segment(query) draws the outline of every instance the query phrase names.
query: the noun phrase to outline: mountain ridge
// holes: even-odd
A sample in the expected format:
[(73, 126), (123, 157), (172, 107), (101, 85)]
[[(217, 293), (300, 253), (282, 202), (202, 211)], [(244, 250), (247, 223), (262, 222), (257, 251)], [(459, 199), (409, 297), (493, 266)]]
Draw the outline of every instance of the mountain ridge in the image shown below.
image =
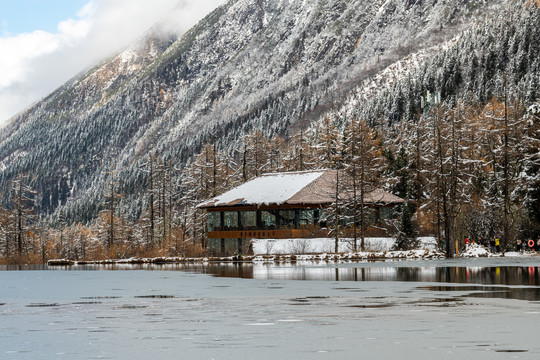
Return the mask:
[[(46, 215), (65, 208), (71, 221), (88, 221), (96, 216), (111, 171), (125, 175), (123, 187), (131, 189), (124, 201), (132, 216), (136, 216), (145, 175), (139, 170), (145, 155), (151, 152), (176, 161), (181, 168), (207, 139), (214, 138), (221, 148), (232, 150), (250, 129), (261, 129), (268, 136), (280, 135), (291, 136), (294, 129), (314, 123), (331, 109), (339, 108), (360, 86), (409, 56), (431, 59), (441, 46), (454, 39), (462, 31), (510, 6), (507, 1), (482, 1), (462, 0), (454, 2), (392, 0), (373, 2), (360, 0), (350, 1), (331, 0), (315, 2), (260, 0), (232, 0), (211, 13), (180, 37), (150, 33), (129, 48), (71, 80), (42, 100), (19, 115), (0, 132), (0, 160), (3, 170), (0, 176), (0, 187), (7, 195), (11, 179), (23, 172), (36, 172), (32, 185), (39, 193), (39, 211)], [(389, 84), (382, 78), (378, 84)]]

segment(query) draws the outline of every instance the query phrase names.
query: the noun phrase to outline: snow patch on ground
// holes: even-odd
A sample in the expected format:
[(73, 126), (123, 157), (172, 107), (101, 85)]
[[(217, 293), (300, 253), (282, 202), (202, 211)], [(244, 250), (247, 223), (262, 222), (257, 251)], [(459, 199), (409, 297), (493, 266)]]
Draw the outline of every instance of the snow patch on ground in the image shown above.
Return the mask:
[(461, 257), (486, 257), (494, 254), (492, 254), (484, 247), (480, 245), (476, 244), (471, 244), (464, 253), (461, 254)]
[(505, 257), (513, 257), (530, 256), (537, 256), (540, 252), (530, 251), (523, 251), (521, 252), (507, 252), (505, 253)]
[[(253, 251), (255, 255), (270, 255), (293, 254), (310, 254), (335, 253), (335, 239), (329, 238), (315, 238), (313, 239), (253, 239)], [(382, 237), (378, 238), (365, 238), (365, 250), (369, 252), (387, 252), (391, 250), (395, 242), (395, 238), (387, 238)], [(338, 248), (338, 253), (350, 253), (354, 251), (354, 239), (343, 238), (345, 239), (339, 239)], [(434, 250), (436, 247), (436, 239), (433, 237), (419, 237), (421, 244), (419, 249), (425, 249)], [(360, 250), (361, 246), (360, 239), (357, 239), (357, 250)]]

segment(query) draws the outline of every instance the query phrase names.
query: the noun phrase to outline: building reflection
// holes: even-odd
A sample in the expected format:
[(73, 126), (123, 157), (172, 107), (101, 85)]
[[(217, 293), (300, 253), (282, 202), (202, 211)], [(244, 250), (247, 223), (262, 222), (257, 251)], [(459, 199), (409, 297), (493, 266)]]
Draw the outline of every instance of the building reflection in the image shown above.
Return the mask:
[(157, 264), (127, 265), (120, 265), (108, 266), (107, 270), (160, 270), (183, 271), (206, 274), (221, 277), (278, 280), (348, 281), (391, 281), (424, 282), (496, 285), (540, 286), (540, 269), (536, 267), (502, 266), (496, 267), (431, 266), (421, 267), (399, 266), (383, 266), (379, 263), (376, 267), (366, 263), (333, 264), (309, 263), (296, 264), (292, 263), (266, 263), (238, 262), (234, 263), (224, 262), (214, 263), (188, 263), (155, 265)]
[(255, 279), (341, 281), (397, 281), (497, 285), (526, 286), (540, 286), (540, 268), (533, 266), (488, 266), (484, 267), (448, 266), (431, 266), (419, 267), (403, 266), (397, 263), (386, 266), (382, 263), (373, 264), (364, 262), (340, 264), (330, 264), (318, 262), (288, 263), (218, 262), (207, 263), (146, 264), (79, 265), (62, 267), (47, 267), (43, 265), (9, 266), (1, 266), (0, 270), (66, 270), (70, 271), (121, 270), (146, 270), (169, 271), (181, 271), (206, 274), (218, 277), (243, 278)]

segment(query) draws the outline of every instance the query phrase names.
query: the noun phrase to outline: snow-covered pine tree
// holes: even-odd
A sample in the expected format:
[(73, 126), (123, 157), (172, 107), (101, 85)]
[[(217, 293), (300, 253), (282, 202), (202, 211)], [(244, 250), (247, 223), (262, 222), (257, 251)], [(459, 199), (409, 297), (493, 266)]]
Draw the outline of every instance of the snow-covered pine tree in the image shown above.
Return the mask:
[(413, 217), (416, 206), (410, 202), (411, 196), (413, 192), (413, 185), (411, 173), (414, 173), (411, 169), (407, 153), (404, 147), (400, 145), (399, 150), (396, 155), (391, 149), (385, 149), (385, 155), (388, 166), (385, 178), (390, 182), (389, 186), (392, 193), (406, 200), (406, 201), (401, 207), (401, 213), (399, 219), (399, 223), (396, 224), (396, 241), (394, 247), (397, 250), (407, 250), (415, 248), (418, 244), (417, 236), (418, 232), (413, 221)]

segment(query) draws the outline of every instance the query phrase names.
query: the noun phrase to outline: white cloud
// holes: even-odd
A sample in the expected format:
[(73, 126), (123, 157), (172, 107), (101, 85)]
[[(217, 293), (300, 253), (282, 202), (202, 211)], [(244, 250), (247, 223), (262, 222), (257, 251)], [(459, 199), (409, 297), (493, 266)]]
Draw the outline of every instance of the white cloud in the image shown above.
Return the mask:
[(90, 17), (94, 15), (96, 11), (96, 5), (94, 1), (91, 1), (85, 5), (77, 14), (77, 16), (81, 18), (85, 18)]
[(25, 76), (28, 65), (28, 61), (34, 58), (54, 51), (58, 46), (58, 42), (53, 35), (42, 31), (37, 31), (30, 34), (23, 34), (16, 37), (8, 38), (0, 38), (0, 48), (3, 55), (0, 58), (0, 89), (6, 88), (17, 82), (26, 81)]
[(66, 44), (76, 44), (76, 41), (82, 39), (88, 35), (92, 26), (92, 21), (88, 20), (78, 20), (68, 19), (70, 20), (63, 21), (58, 24), (58, 28), (59, 32), (62, 36)]
[(2, 19), (1, 28), (2, 34), (7, 34), (8, 30), (7, 32), (8, 25), (5, 19)]
[(75, 18), (64, 20), (58, 24), (58, 30), (55, 34), (40, 31), (12, 36), (4, 33), (0, 38), (0, 104), (0, 126), (10, 117), (41, 98), (84, 69), (104, 58), (124, 48), (139, 37), (154, 24), (166, 20), (172, 30), (184, 32), (213, 9), (226, 0), (151, 0), (92, 0), (80, 10)]

